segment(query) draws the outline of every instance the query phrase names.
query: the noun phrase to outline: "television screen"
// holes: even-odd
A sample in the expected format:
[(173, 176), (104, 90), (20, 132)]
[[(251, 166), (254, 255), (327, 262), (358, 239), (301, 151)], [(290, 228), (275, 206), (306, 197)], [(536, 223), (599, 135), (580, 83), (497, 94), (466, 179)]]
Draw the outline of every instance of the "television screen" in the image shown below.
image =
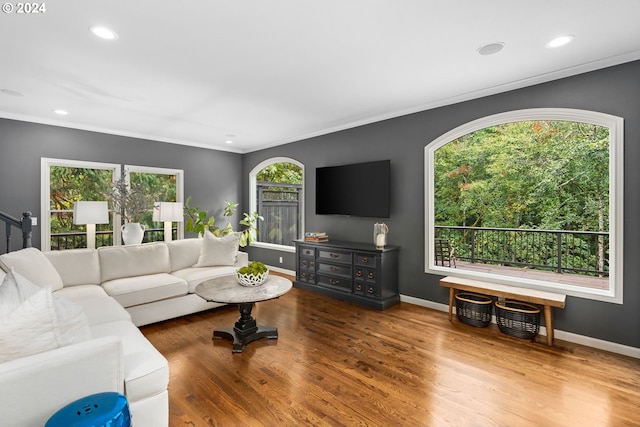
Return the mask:
[(316, 214), (330, 214), (369, 217), (390, 218), (390, 160), (316, 168)]

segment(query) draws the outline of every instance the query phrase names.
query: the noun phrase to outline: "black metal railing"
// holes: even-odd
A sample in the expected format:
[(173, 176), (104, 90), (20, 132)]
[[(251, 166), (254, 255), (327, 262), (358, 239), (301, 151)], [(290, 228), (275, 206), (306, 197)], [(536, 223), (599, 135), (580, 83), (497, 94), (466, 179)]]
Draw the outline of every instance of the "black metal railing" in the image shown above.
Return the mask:
[(602, 232), (501, 228), (488, 228), (453, 226), (436, 226), (435, 238), (448, 238), (455, 249), (455, 259), (472, 263), (479, 263), (537, 269), (549, 271), (605, 277), (609, 276), (609, 232)]
[(23, 213), (21, 219), (16, 218), (0, 211), (0, 220), (5, 222), (6, 236), (6, 252), (11, 252), (11, 238), (12, 226), (21, 229), (23, 239), (22, 248), (28, 248), (32, 246), (32, 213), (28, 211)]
[[(51, 238), (51, 250), (59, 250), (87, 248), (86, 233), (76, 232), (69, 232), (67, 233), (52, 233)], [(155, 228), (151, 229), (145, 229), (143, 243), (159, 241), (164, 241), (164, 228)], [(96, 231), (96, 247), (109, 246), (113, 245), (113, 231)], [(172, 228), (172, 240), (177, 239), (177, 228)]]

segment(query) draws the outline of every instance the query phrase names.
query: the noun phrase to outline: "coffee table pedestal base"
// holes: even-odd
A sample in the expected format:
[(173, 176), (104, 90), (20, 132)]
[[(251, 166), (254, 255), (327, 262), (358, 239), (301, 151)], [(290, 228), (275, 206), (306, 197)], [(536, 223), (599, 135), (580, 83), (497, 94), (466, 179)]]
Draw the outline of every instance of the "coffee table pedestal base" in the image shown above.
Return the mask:
[(273, 339), (278, 339), (278, 333), (277, 328), (257, 325), (256, 321), (251, 317), (251, 313), (254, 303), (239, 303), (240, 318), (233, 327), (223, 328), (216, 328), (213, 332), (213, 339), (228, 339), (233, 343), (232, 352), (241, 352), (245, 349), (246, 345), (256, 340), (264, 338)]

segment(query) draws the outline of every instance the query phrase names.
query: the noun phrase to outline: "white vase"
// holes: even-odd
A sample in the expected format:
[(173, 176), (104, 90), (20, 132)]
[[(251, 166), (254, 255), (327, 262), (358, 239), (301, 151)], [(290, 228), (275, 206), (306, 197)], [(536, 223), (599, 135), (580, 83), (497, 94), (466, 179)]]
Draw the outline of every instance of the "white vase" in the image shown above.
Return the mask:
[(121, 226), (122, 235), (122, 239), (125, 245), (138, 244), (142, 243), (144, 236), (145, 227), (139, 223), (127, 223)]

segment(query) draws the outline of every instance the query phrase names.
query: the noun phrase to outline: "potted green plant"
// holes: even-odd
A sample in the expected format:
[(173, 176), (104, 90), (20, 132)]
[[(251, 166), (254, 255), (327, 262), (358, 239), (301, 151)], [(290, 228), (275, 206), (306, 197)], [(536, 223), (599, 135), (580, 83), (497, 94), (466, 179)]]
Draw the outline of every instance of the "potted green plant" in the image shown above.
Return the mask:
[(144, 235), (144, 227), (140, 222), (143, 216), (148, 213), (152, 207), (155, 200), (155, 195), (148, 193), (143, 183), (135, 183), (127, 184), (126, 172), (122, 177), (113, 183), (110, 193), (106, 195), (112, 210), (118, 213), (125, 221), (121, 228), (122, 232), (122, 238), (125, 244), (138, 244), (142, 242)]
[[(219, 237), (235, 232), (232, 225), (228, 220), (227, 225), (221, 228), (215, 224), (215, 218), (212, 216), (208, 216), (208, 212), (199, 206), (191, 206), (191, 195), (186, 200), (184, 207), (185, 216), (187, 219), (185, 223), (185, 231), (197, 233), (201, 237), (206, 230)], [(264, 220), (256, 211), (251, 214), (243, 213), (243, 219), (238, 223), (246, 228), (241, 231), (240, 242), (240, 246), (244, 247), (248, 244), (257, 240), (257, 220)], [(223, 216), (227, 218), (233, 216), (239, 204), (225, 200), (225, 205), (223, 209)]]

